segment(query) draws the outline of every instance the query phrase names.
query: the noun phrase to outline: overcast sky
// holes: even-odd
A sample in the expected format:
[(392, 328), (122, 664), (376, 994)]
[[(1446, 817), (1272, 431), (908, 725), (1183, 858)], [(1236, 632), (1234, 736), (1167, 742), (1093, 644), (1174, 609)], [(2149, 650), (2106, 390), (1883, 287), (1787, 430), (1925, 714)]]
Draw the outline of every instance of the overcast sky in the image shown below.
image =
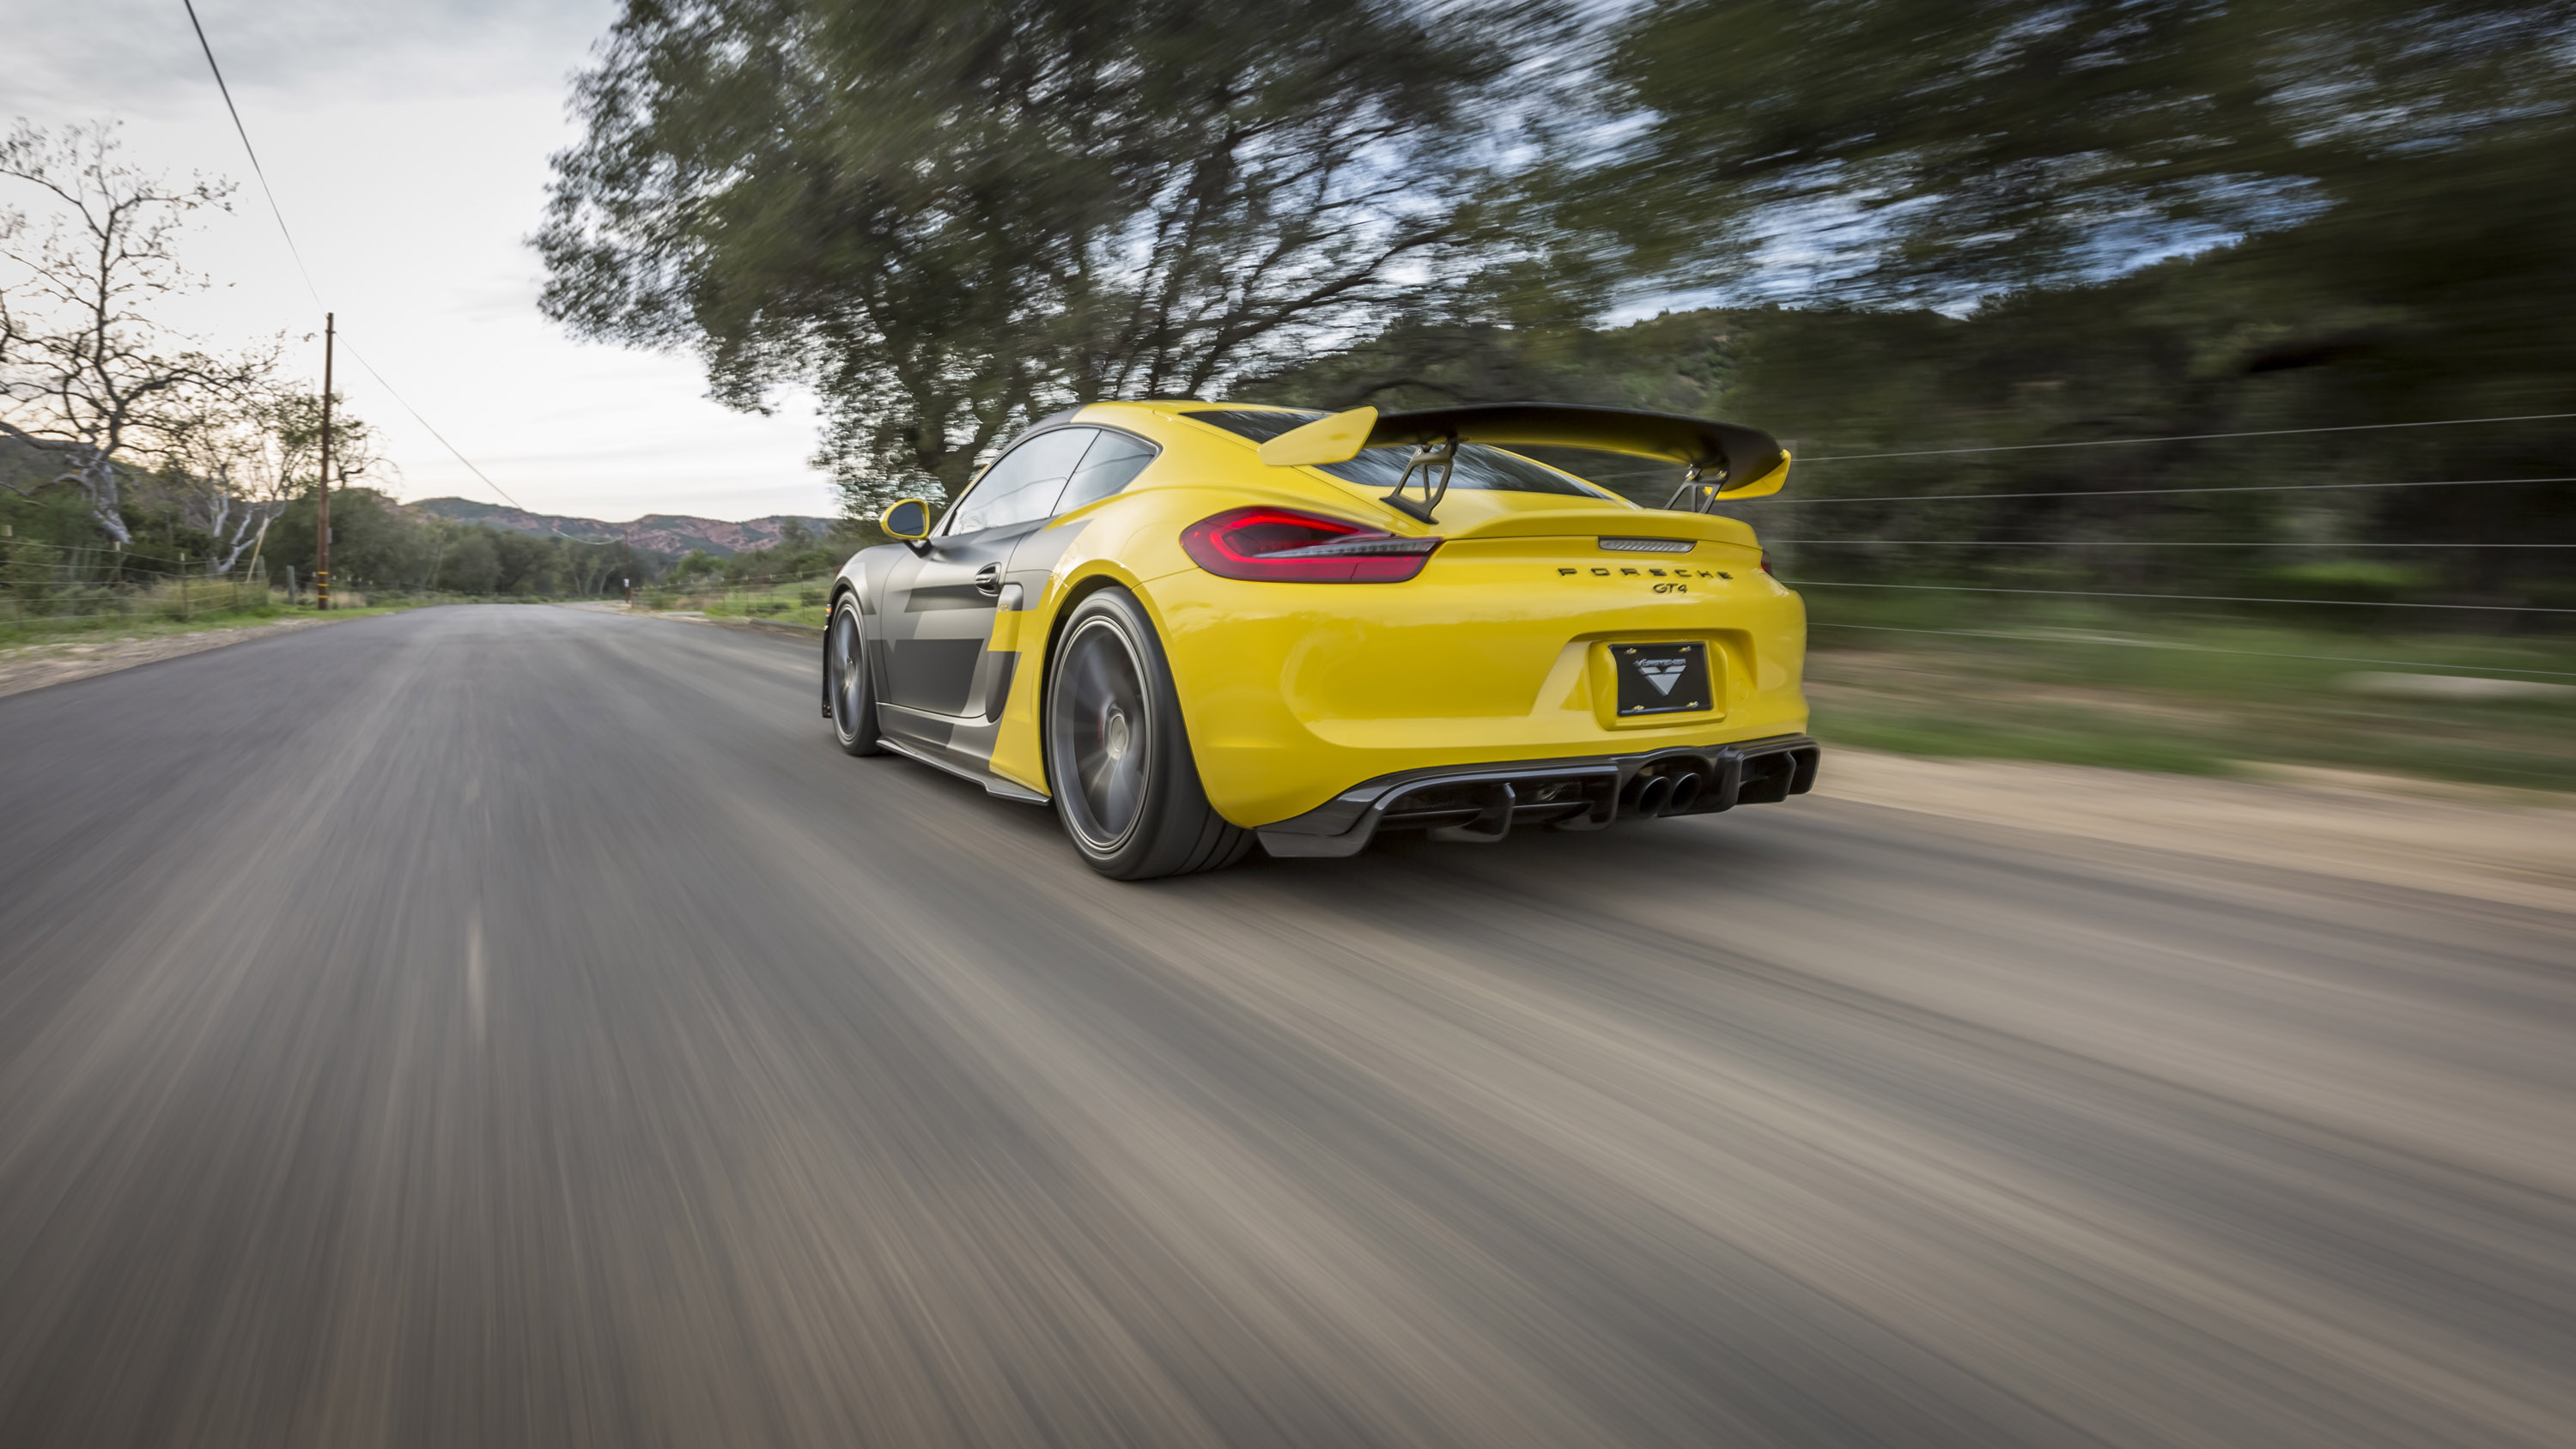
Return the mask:
[[(539, 225), (548, 155), (573, 138), (563, 107), (569, 80), (618, 8), (608, 0), (198, 0), (198, 11), (319, 292), (350, 342), (442, 433), (526, 508), (613, 519), (660, 511), (740, 518), (781, 512), (832, 515), (839, 505), (826, 476), (806, 466), (815, 427), (802, 405), (762, 419), (709, 402), (695, 361), (574, 341), (536, 312), (541, 265), (524, 240)], [(230, 216), (213, 216), (187, 241), (187, 261), (219, 285), (189, 306), (188, 329), (230, 347), (284, 332), (299, 340), (292, 355), (319, 384), (321, 316), (280, 239), (178, 0), (0, 0), (0, 116), (50, 128), (104, 117), (122, 120), (128, 159), (159, 171), (215, 173), (241, 182)], [(390, 487), (406, 500), (452, 494), (499, 501), (343, 353), (336, 382), (352, 410), (375, 426), (400, 476)], [(11, 191), (0, 200), (32, 211), (31, 198)]]

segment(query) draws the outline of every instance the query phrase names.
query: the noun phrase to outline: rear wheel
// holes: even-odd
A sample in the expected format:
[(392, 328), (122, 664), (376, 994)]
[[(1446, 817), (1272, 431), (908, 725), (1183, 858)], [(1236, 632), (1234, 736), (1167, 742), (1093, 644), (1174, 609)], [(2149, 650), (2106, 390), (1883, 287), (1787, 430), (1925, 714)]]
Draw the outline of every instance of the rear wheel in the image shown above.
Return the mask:
[(868, 668), (864, 653), (862, 627), (855, 594), (844, 594), (834, 611), (826, 639), (825, 658), (826, 695), (838, 744), (847, 754), (870, 757), (882, 753)]
[(1058, 637), (1048, 668), (1044, 714), (1046, 766), (1055, 807), (1073, 844), (1097, 871), (1117, 879), (1146, 879), (1218, 868), (1240, 860), (1253, 844), (1253, 833), (1226, 822), (1208, 803), (1195, 768), (1167, 661), (1142, 606), (1125, 589), (1106, 588), (1087, 596), (1075, 607)]

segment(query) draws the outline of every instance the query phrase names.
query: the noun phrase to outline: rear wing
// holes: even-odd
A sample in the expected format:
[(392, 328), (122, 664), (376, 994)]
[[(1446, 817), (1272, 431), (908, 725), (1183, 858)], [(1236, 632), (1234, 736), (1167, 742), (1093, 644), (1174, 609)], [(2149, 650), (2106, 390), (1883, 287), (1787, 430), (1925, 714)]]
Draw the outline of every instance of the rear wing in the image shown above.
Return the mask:
[[(1586, 448), (1664, 460), (1682, 465), (1685, 473), (1668, 507), (1685, 506), (1698, 512), (1714, 502), (1773, 494), (1785, 484), (1790, 456), (1776, 439), (1756, 429), (1679, 415), (1590, 406), (1506, 402), (1384, 413), (1367, 406), (1310, 422), (1260, 445), (1261, 460), (1273, 466), (1316, 466), (1348, 461), (1366, 447), (1410, 445), (1416, 450), (1403, 478), (1385, 501), (1426, 521), (1444, 493), (1455, 448), (1462, 443)], [(1403, 495), (1417, 468), (1423, 473), (1421, 502)]]

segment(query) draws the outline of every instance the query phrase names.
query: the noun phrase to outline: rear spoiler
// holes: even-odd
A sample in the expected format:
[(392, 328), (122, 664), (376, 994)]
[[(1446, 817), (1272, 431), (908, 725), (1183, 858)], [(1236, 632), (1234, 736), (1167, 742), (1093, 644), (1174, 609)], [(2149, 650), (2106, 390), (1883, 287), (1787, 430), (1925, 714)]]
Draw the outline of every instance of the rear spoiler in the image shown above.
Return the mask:
[[(1591, 406), (1506, 402), (1382, 413), (1370, 406), (1334, 414), (1299, 427), (1259, 445), (1261, 459), (1272, 466), (1318, 466), (1348, 461), (1367, 447), (1410, 445), (1416, 450), (1403, 479), (1385, 501), (1427, 521), (1445, 491), (1450, 461), (1459, 443), (1584, 448), (1665, 460), (1684, 466), (1682, 484), (1666, 507), (1686, 506), (1697, 512), (1712, 502), (1773, 494), (1785, 484), (1790, 456), (1776, 439), (1756, 429), (1679, 415)], [(1423, 471), (1423, 502), (1401, 496), (1417, 467)]]

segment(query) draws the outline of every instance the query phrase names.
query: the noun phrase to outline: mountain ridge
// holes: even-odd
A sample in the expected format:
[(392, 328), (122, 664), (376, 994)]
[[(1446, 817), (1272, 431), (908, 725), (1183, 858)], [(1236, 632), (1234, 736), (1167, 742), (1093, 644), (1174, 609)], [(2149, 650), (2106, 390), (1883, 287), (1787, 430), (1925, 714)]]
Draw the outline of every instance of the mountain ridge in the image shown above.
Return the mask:
[(461, 524), (483, 524), (507, 531), (542, 537), (562, 537), (583, 542), (628, 542), (637, 549), (673, 559), (694, 551), (721, 557), (773, 547), (782, 541), (788, 524), (800, 524), (811, 537), (819, 538), (831, 530), (836, 520), (814, 516), (779, 514), (737, 521), (678, 514), (647, 514), (625, 522), (544, 513), (457, 497), (443, 497), (414, 501), (404, 507)]

